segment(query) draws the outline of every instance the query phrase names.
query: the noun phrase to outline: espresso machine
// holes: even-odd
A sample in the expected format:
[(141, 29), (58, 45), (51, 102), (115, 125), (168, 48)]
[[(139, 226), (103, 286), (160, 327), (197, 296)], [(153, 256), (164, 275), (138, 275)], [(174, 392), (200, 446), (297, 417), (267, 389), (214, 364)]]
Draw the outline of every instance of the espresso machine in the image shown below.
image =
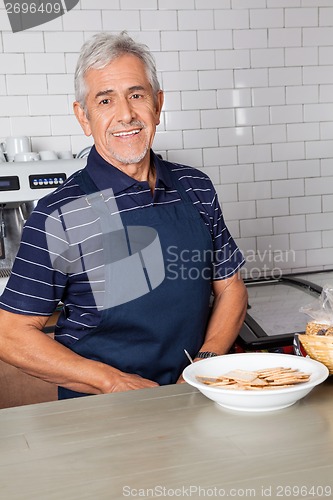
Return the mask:
[(9, 277), (20, 242), (24, 224), (35, 207), (39, 199), (61, 186), (70, 175), (86, 166), (86, 158), (82, 158), (64, 159), (41, 161), (7, 162), (0, 163), (0, 295), (1, 295)]

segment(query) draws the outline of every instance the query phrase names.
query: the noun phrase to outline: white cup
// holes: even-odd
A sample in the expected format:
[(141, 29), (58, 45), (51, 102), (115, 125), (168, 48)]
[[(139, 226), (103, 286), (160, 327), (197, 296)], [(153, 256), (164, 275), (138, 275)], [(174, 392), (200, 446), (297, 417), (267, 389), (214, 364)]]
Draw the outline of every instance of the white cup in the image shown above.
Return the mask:
[(73, 159), (73, 153), (69, 150), (64, 150), (66, 151), (62, 151), (58, 152), (58, 158), (61, 159)]
[(58, 157), (55, 151), (47, 150), (43, 151), (39, 151), (39, 153), (41, 160), (57, 160), (58, 158)]
[(6, 154), (8, 161), (14, 161), (15, 155), (19, 153), (30, 152), (31, 150), (30, 139), (26, 136), (12, 136), (5, 138), (5, 142), (1, 143), (1, 148)]
[(40, 156), (38, 153), (34, 152), (27, 152), (23, 153), (19, 153), (15, 154), (14, 161), (17, 162), (36, 161), (40, 160)]
[(0, 163), (5, 163), (6, 161), (6, 159), (3, 152), (0, 150)]

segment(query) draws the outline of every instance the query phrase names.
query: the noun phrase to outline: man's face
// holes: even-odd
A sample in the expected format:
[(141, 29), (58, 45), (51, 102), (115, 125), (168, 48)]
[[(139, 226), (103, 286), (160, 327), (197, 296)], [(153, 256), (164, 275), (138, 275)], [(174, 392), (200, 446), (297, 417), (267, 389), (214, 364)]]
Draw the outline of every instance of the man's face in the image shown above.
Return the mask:
[(85, 78), (87, 87), (86, 106), (86, 113), (76, 101), (74, 105), (74, 111), (86, 135), (93, 136), (96, 148), (100, 155), (111, 164), (130, 174), (130, 166), (147, 165), (150, 157), (149, 152), (152, 145), (157, 125), (159, 124), (161, 110), (163, 102), (163, 93), (159, 92), (155, 100), (142, 60), (132, 55), (127, 54), (119, 57), (102, 69), (89, 69)]

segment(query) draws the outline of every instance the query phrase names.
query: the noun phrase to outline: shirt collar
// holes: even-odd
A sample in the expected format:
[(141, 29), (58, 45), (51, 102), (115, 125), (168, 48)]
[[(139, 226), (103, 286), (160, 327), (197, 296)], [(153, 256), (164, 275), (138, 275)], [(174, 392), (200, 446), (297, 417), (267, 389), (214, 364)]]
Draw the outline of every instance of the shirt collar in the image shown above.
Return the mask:
[[(100, 191), (107, 189), (112, 188), (114, 195), (124, 191), (138, 183), (137, 181), (109, 163), (101, 157), (93, 145), (87, 159), (87, 164), (86, 168), (88, 173)], [(171, 187), (172, 185), (169, 168), (165, 162), (151, 150), (151, 158), (155, 165), (157, 177), (156, 186), (157, 186), (162, 182), (166, 187)]]

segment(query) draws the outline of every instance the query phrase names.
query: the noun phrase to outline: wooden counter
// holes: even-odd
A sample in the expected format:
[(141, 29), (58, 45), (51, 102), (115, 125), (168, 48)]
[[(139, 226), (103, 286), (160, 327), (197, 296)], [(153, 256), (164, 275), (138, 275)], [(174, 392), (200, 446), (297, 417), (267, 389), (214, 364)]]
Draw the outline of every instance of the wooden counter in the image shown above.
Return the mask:
[(5, 500), (65, 500), (141, 498), (217, 498), (221, 497), (248, 498), (333, 498), (333, 382), (332, 377), (292, 407), (274, 412), (256, 414), (237, 413), (223, 409), (186, 384), (40, 404), (0, 410), (0, 496)]

